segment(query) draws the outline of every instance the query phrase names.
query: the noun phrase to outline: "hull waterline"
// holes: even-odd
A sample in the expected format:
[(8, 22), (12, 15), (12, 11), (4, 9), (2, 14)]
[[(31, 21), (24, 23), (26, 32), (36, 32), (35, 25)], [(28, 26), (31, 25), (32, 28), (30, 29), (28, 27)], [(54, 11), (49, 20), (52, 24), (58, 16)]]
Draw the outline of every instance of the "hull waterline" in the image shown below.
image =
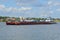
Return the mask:
[(43, 24), (57, 24), (54, 22), (16, 22), (18, 23), (12, 22), (14, 23), (10, 22), (11, 23), (6, 22), (7, 25), (32, 25)]

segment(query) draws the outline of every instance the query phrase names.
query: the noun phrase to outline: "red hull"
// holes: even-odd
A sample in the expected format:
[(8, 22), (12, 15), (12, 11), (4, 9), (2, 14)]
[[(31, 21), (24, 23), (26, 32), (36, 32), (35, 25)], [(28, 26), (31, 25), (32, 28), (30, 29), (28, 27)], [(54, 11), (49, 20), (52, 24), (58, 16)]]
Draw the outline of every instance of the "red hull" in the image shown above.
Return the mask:
[(7, 25), (30, 25), (41, 24), (56, 24), (53, 22), (6, 22)]

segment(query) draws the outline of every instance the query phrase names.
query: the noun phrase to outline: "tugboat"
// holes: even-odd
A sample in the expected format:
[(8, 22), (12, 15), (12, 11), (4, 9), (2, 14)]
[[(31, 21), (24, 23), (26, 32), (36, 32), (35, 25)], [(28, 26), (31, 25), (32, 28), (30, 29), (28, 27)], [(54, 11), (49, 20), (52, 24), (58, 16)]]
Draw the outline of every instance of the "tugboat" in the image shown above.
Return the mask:
[(49, 19), (43, 20), (25, 20), (22, 18), (20, 18), (20, 21), (16, 21), (16, 19), (14, 18), (10, 19), (7, 19), (6, 24), (9, 25), (30, 25), (41, 24), (56, 24), (56, 22), (54, 22), (54, 21)]

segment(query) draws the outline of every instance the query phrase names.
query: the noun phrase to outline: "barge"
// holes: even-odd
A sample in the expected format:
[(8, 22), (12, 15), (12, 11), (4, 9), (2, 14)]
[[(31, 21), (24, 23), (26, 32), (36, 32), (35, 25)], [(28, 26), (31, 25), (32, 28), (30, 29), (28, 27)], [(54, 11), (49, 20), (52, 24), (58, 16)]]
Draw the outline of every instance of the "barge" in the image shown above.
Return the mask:
[(7, 21), (6, 22), (7, 25), (31, 25), (42, 24), (55, 24), (57, 23), (52, 20), (24, 20), (16, 21), (14, 18), (13, 20)]
[(57, 24), (54, 22), (6, 22), (7, 25), (31, 25), (42, 24)]

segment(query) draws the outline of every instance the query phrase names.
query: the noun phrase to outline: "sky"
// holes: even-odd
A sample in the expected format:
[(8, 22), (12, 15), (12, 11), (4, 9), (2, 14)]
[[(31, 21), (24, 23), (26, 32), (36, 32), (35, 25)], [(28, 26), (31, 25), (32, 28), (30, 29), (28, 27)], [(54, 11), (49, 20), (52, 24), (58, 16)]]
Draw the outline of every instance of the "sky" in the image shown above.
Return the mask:
[(0, 16), (6, 16), (19, 17), (47, 17), (60, 18), (60, 0), (0, 0)]

